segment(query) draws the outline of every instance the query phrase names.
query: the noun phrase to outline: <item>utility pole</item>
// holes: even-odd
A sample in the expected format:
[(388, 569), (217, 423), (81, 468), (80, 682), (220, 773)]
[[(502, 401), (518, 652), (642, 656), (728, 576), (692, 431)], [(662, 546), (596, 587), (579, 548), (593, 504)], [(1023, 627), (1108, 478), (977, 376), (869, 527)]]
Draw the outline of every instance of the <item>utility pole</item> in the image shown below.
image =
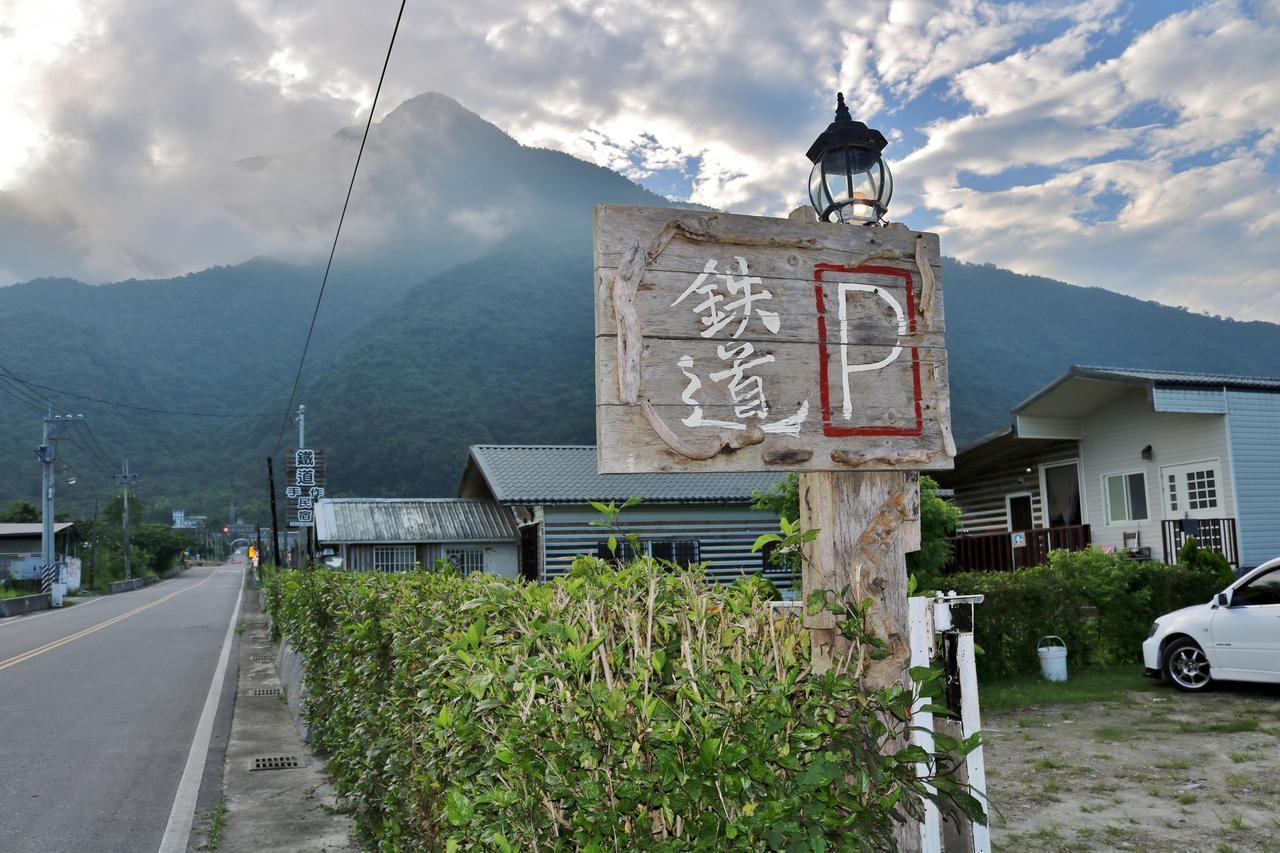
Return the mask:
[(90, 566), (87, 582), (82, 585), (88, 587), (93, 584), (96, 579), (96, 568), (98, 548), (98, 539), (97, 522), (99, 503), (98, 499), (95, 498), (92, 524)]
[(65, 433), (73, 422), (83, 419), (83, 415), (53, 415), (50, 407), (43, 421), (43, 434), (42, 443), (36, 452), (42, 468), (42, 590), (47, 586), (52, 607), (61, 607), (65, 584), (62, 580), (62, 573), (57, 567), (55, 550), (54, 517), (55, 475), (53, 466), (56, 459), (56, 443)]
[(130, 527), (129, 512), (129, 485), (136, 483), (138, 474), (130, 472), (127, 458), (123, 466), (122, 472), (114, 475), (114, 479), (123, 486), (123, 509), (122, 524), (123, 536), (122, 541), (126, 575), (125, 580), (132, 579), (131, 563)]
[(282, 565), (280, 558), (280, 543), (277, 512), (276, 495), (274, 486), (273, 462), (272, 457), (267, 456), (267, 467), (270, 504), (271, 508), (272, 528), (273, 559), (274, 565), (278, 567)]

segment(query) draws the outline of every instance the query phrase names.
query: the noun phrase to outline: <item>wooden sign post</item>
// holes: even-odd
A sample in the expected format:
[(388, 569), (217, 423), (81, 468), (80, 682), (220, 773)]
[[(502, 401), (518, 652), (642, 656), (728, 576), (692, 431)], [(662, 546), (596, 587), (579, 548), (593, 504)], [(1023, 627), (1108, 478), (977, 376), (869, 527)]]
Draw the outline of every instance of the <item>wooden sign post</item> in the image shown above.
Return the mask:
[[(917, 471), (951, 468), (955, 450), (949, 423), (947, 369), (937, 236), (895, 227), (866, 227), (654, 208), (600, 206), (596, 212), (596, 343), (599, 470), (603, 473), (767, 471), (801, 471), (801, 523), (821, 533), (807, 553), (804, 591), (850, 589), (854, 601), (870, 595), (877, 601), (871, 622), (891, 644), (894, 655), (865, 671), (870, 686), (883, 686), (899, 677), (907, 656), (905, 552), (919, 548)], [(821, 667), (841, 658), (833, 613), (805, 615), (814, 637), (815, 662)]]
[(806, 549), (803, 582), (806, 601), (818, 589), (836, 597), (847, 588), (850, 602), (873, 597), (870, 626), (889, 643), (891, 657), (878, 662), (850, 660), (833, 613), (808, 614), (815, 668), (860, 667), (867, 687), (880, 688), (905, 678), (910, 655), (905, 554), (920, 547), (918, 471), (952, 468), (955, 446), (951, 434), (938, 238), (900, 226), (868, 227), (681, 210), (601, 205), (595, 214), (597, 444), (600, 473), (800, 471), (801, 525), (821, 532)]

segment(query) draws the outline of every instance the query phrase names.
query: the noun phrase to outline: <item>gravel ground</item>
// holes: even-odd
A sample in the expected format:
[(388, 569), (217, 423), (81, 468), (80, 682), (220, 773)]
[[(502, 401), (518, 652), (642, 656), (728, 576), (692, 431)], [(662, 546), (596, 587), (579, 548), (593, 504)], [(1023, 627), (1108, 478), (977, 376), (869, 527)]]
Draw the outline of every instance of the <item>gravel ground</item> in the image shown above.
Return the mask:
[(1138, 851), (1280, 851), (1280, 688), (1224, 686), (1205, 694), (1185, 695), (1170, 688), (1122, 694), (1114, 701), (1029, 708), (984, 719), (988, 782), (993, 805), (992, 838), (996, 850), (1041, 851), (1133, 850)]

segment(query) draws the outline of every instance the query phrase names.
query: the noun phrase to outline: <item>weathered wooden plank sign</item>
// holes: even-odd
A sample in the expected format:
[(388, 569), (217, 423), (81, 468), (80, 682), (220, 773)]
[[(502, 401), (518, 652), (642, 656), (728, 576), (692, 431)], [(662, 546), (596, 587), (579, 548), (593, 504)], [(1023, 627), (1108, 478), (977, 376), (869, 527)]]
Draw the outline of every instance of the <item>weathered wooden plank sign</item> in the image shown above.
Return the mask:
[(951, 435), (938, 238), (897, 226), (874, 228), (684, 210), (600, 205), (595, 220), (596, 387), (599, 466), (601, 473), (671, 472), (929, 470), (951, 468), (955, 450)]

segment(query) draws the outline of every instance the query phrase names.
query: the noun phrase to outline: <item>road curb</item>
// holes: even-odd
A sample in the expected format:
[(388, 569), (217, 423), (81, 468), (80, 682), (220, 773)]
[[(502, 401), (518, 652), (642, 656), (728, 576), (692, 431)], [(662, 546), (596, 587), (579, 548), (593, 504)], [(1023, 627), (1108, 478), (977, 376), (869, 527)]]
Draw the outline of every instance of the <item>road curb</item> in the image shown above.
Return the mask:
[[(241, 617), (240, 669), (230, 733), (223, 770), (223, 797), (226, 805), (225, 828), (219, 853), (260, 853), (263, 849), (279, 853), (359, 851), (359, 846), (354, 842), (350, 817), (344, 814), (320, 758), (310, 753), (284, 699), (293, 682), (282, 683), (275, 665), (283, 654), (271, 640), (268, 619), (251, 584), (246, 591)], [(283, 769), (253, 770), (255, 762), (295, 758), (297, 765)]]

